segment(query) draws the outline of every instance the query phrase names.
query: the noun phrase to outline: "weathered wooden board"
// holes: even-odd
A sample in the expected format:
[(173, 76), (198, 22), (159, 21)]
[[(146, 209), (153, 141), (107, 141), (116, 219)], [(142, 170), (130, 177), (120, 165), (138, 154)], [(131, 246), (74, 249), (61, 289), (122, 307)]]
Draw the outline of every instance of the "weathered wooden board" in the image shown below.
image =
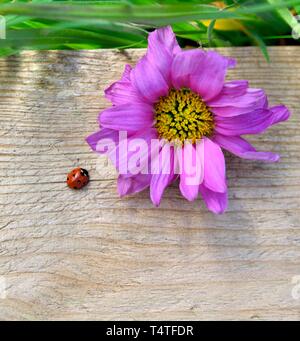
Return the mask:
[[(289, 121), (271, 129), (263, 135), (249, 138), (259, 149), (281, 153), (281, 163), (267, 164), (243, 160), (227, 155), (230, 201), (229, 212), (219, 217), (208, 212), (201, 201), (191, 203), (184, 201), (175, 185), (167, 190), (160, 208), (153, 208), (147, 192), (119, 200), (116, 190), (116, 174), (104, 157), (100, 159), (90, 151), (84, 140), (85, 136), (97, 129), (97, 113), (110, 104), (103, 98), (103, 89), (120, 76), (125, 63), (134, 64), (144, 50), (69, 52), (27, 52), (18, 57), (0, 60), (0, 164), (1, 170), (0, 185), (0, 282), (2, 286), (0, 297), (0, 319), (188, 319), (300, 319), (300, 290), (295, 285), (300, 272), (300, 65), (300, 47), (279, 47), (270, 49), (271, 63), (267, 65), (257, 48), (222, 49), (223, 53), (238, 58), (238, 67), (230, 73), (229, 78), (250, 79), (251, 85), (265, 88), (273, 105), (284, 101), (294, 113)], [(69, 190), (65, 184), (66, 173), (77, 165), (90, 170), (91, 182), (87, 189), (76, 192)]]

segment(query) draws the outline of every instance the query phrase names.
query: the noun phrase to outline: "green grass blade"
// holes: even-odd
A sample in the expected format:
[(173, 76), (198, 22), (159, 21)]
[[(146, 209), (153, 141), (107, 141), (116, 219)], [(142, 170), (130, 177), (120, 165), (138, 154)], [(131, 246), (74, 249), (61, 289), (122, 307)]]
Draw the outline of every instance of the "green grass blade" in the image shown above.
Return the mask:
[(229, 18), (243, 19), (248, 15), (261, 13), (269, 10), (273, 8), (283, 8), (289, 5), (299, 4), (299, 0), (288, 0), (286, 1), (279, 1), (274, 4), (264, 3), (252, 6), (245, 6), (232, 10), (224, 10), (220, 11), (216, 7), (208, 5), (187, 4), (161, 5), (157, 4), (141, 6), (119, 3), (108, 5), (101, 1), (94, 5), (90, 5), (82, 2), (55, 2), (43, 4), (37, 3), (19, 3), (19, 2), (0, 5), (0, 14), (5, 15), (10, 14), (26, 16), (38, 18), (62, 20), (81, 20), (88, 19), (92, 21), (104, 20), (109, 21), (121, 21), (155, 25), (164, 25), (172, 23), (194, 20)]

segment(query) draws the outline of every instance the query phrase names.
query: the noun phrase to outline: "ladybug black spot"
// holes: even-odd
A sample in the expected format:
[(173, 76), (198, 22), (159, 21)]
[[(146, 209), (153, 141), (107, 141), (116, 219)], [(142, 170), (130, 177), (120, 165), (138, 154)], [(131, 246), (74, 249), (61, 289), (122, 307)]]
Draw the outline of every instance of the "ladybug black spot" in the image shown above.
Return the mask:
[(81, 170), (81, 174), (84, 176), (88, 176), (87, 177), (89, 176), (88, 171), (82, 168)]

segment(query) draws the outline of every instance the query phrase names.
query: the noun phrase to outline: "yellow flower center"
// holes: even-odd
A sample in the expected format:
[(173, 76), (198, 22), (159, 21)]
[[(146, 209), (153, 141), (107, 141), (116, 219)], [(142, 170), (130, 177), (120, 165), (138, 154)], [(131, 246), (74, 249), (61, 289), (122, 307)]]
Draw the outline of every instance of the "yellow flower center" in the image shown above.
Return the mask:
[(169, 141), (178, 141), (182, 143), (186, 140), (190, 140), (194, 143), (204, 136), (209, 136), (212, 134), (214, 127), (213, 115), (199, 95), (186, 88), (179, 89), (181, 90), (171, 89), (167, 96), (161, 97), (155, 105), (155, 126), (160, 137)]

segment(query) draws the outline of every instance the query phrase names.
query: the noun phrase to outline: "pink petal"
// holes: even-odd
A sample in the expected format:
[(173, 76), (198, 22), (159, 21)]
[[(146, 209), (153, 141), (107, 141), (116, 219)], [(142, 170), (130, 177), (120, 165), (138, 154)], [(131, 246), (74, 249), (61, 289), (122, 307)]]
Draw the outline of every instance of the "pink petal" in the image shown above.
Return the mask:
[(282, 105), (276, 105), (278, 106), (271, 107), (270, 110), (272, 114), (272, 118), (271, 125), (273, 125), (283, 121), (286, 121), (290, 116), (290, 112), (288, 108), (286, 106)]
[(230, 136), (234, 136), (248, 134), (256, 134), (260, 133), (264, 131), (270, 126), (279, 122), (284, 121), (288, 119), (290, 114), (288, 110), (285, 106), (281, 105), (268, 109), (262, 109), (256, 110), (250, 113), (232, 117), (225, 117), (215, 116), (215, 130), (219, 133), (223, 135)]
[(147, 56), (144, 56), (138, 63), (135, 68), (132, 72), (132, 80), (135, 87), (139, 92), (144, 99), (145, 100), (151, 103), (156, 102), (160, 96), (164, 96), (168, 94), (169, 88), (168, 84), (161, 73), (157, 67), (150, 62)]
[(166, 49), (173, 55), (177, 54), (177, 53), (181, 52), (181, 49), (177, 42), (176, 37), (171, 27), (172, 26), (167, 26), (155, 30), (155, 31), (149, 34), (149, 38), (148, 41), (149, 45), (152, 45), (157, 48), (161, 46), (165, 46)]
[(204, 62), (202, 66), (202, 70), (198, 73), (191, 76), (191, 88), (198, 92), (205, 101), (209, 101), (218, 95), (222, 89), (224, 84), (226, 74), (229, 67), (233, 67), (235, 63), (232, 59), (229, 59), (213, 51), (206, 52), (206, 54)]
[(207, 103), (207, 104), (215, 115), (223, 117), (228, 117), (237, 116), (243, 114), (249, 113), (259, 109), (267, 109), (268, 103), (265, 93), (262, 89), (247, 88), (247, 81), (233, 81), (225, 84), (222, 90), (219, 95)]
[(122, 81), (130, 81), (130, 76), (132, 69), (132, 67), (128, 64), (126, 64), (124, 70), (121, 80)]
[(130, 166), (128, 161), (132, 160), (132, 156), (137, 152), (128, 150), (132, 141), (142, 140), (146, 144), (146, 148), (139, 153), (139, 164), (143, 174), (149, 172), (150, 166), (150, 157), (151, 149), (150, 151), (151, 140), (157, 138), (157, 131), (153, 128), (147, 128), (134, 134), (126, 134), (126, 136), (119, 135), (119, 131), (111, 130), (104, 127), (102, 130), (89, 136), (86, 140), (93, 150), (101, 154), (106, 154), (119, 172), (125, 177), (130, 177), (136, 175), (131, 172)]
[[(176, 177), (174, 174), (174, 151), (172, 147), (170, 150), (169, 159), (167, 160), (162, 160), (162, 164), (168, 161), (170, 166), (170, 170), (169, 174), (164, 174), (163, 170), (163, 166), (161, 167), (160, 172), (159, 174), (153, 174), (151, 179), (150, 188), (150, 196), (152, 201), (155, 206), (159, 206), (162, 196), (166, 187), (169, 186)], [(162, 154), (161, 152), (159, 156), (161, 160), (162, 158)]]
[(218, 97), (222, 95), (220, 94), (231, 96), (239, 96), (245, 94), (247, 89), (248, 89), (249, 82), (246, 80), (233, 80), (235, 81), (231, 81), (225, 82), (225, 83), (219, 96)]
[(99, 131), (90, 135), (86, 138), (87, 143), (89, 144), (93, 151), (98, 151), (100, 154), (104, 154), (106, 152), (104, 151), (99, 151), (99, 149), (97, 150), (97, 147), (98, 143), (104, 140), (111, 139), (112, 143), (115, 143), (113, 144), (117, 145), (119, 141), (119, 133), (118, 131), (105, 128), (104, 128)]
[(216, 214), (222, 214), (227, 209), (228, 199), (227, 191), (223, 193), (220, 193), (212, 191), (203, 185), (199, 185), (199, 190), (206, 205), (209, 210)]
[(148, 39), (148, 44), (147, 57), (150, 63), (157, 67), (167, 83), (170, 85), (170, 78), (171, 68), (173, 57), (176, 53), (180, 52), (181, 50), (176, 40), (176, 37), (172, 30), (171, 26), (167, 26), (156, 30), (150, 33)]
[(172, 83), (175, 88), (179, 89), (183, 87), (191, 88), (190, 79), (191, 75), (201, 70), (203, 61), (205, 58), (205, 51), (198, 49), (193, 49), (191, 50), (187, 50), (177, 54), (174, 58), (171, 71), (172, 79)]
[(119, 194), (121, 197), (139, 192), (145, 189), (150, 186), (149, 185), (151, 180), (151, 175), (147, 174), (139, 174), (132, 177), (127, 177), (123, 175), (119, 175), (117, 183), (118, 189)]
[(227, 189), (225, 173), (226, 169), (225, 165), (225, 161), (223, 153), (221, 149), (217, 144), (213, 142), (208, 138), (204, 138), (204, 180), (203, 184), (212, 191), (225, 193)]
[(137, 133), (131, 136), (126, 140), (126, 144), (119, 144), (115, 151), (115, 160), (116, 161), (112, 160), (115, 166), (119, 173), (121, 173), (126, 177), (135, 176), (137, 174), (133, 174), (129, 163), (133, 156), (136, 152), (129, 149), (132, 141), (133, 142), (138, 140), (142, 140), (146, 146), (139, 154), (140, 158), (139, 159), (140, 168), (143, 174), (149, 173), (150, 171), (151, 144), (151, 140), (157, 138), (157, 133), (156, 129), (152, 128), (146, 128), (145, 130), (137, 132)]
[(228, 68), (233, 66), (233, 61), (213, 51), (205, 52), (202, 50), (198, 50), (194, 49), (194, 50), (183, 51), (175, 56), (172, 66), (172, 77), (173, 85), (177, 88), (186, 87), (190, 88), (195, 92), (199, 93), (204, 100), (208, 101), (219, 94), (223, 87), (226, 74)]
[[(195, 200), (198, 196), (199, 188), (199, 184), (201, 184), (203, 180), (204, 174), (205, 165), (203, 165), (204, 161), (204, 143), (202, 139), (198, 144), (197, 148), (191, 144), (185, 144), (181, 150), (177, 150), (177, 157), (180, 169), (180, 183), (179, 187), (182, 194), (187, 200), (191, 201)], [(181, 155), (178, 154), (181, 153)]]
[(120, 81), (118, 81), (114, 83), (109, 87), (105, 90), (105, 97), (111, 101), (114, 105), (119, 105), (134, 102), (143, 102), (142, 98), (136, 90), (131, 83), (130, 77), (131, 71), (132, 70), (130, 65), (126, 65), (125, 68), (123, 75)]
[(105, 110), (101, 113), (99, 118), (101, 126), (112, 129), (117, 130), (134, 131), (138, 131), (147, 127), (151, 127), (153, 123), (153, 107), (145, 103), (128, 103), (126, 104), (118, 105)]
[(116, 149), (120, 142), (120, 140), (119, 131), (108, 129), (106, 128), (102, 128), (101, 130), (87, 137), (86, 140), (87, 142), (94, 151), (100, 154), (104, 154), (108, 156), (112, 163), (116, 166)]
[(265, 103), (262, 103), (257, 105), (257, 109), (256, 107), (237, 107), (233, 106), (219, 107), (215, 107), (211, 108), (211, 110), (216, 116), (223, 117), (230, 117), (237, 116), (245, 114), (248, 114), (256, 110), (260, 110), (267, 107), (266, 106)]
[(266, 162), (277, 162), (280, 158), (278, 154), (276, 154), (269, 152), (259, 152), (248, 142), (239, 136), (225, 136), (220, 134), (216, 134), (213, 139), (213, 141), (221, 146), (221, 147), (238, 156), (245, 159), (265, 161)]
[(252, 111), (256, 108), (263, 108), (263, 106), (266, 102), (266, 96), (264, 91), (261, 89), (248, 88), (244, 94), (238, 96), (225, 94), (223, 92), (218, 96), (211, 101), (206, 104), (213, 108), (218, 107), (222, 107), (231, 106), (241, 108), (249, 108), (248, 111)]

